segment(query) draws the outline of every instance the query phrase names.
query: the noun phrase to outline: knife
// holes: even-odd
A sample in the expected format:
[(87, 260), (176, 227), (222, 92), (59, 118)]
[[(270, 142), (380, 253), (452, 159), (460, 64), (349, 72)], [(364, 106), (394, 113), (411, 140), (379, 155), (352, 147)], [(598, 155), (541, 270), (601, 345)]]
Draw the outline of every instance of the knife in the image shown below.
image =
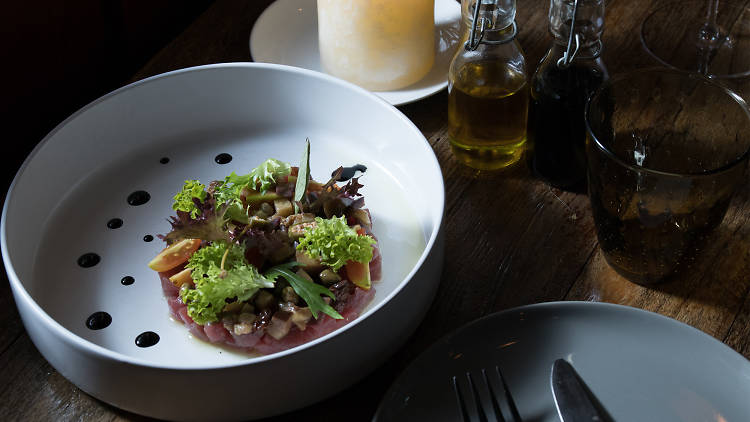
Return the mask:
[(552, 366), (550, 383), (558, 414), (562, 422), (615, 422), (612, 418), (586, 385), (570, 363), (562, 359), (557, 359)]

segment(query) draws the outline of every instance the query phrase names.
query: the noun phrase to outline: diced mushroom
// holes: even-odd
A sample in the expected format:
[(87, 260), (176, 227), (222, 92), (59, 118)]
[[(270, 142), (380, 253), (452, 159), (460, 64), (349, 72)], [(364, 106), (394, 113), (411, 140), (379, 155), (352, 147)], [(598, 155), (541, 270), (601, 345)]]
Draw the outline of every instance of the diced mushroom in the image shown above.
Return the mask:
[(264, 220), (270, 216), (271, 215), (265, 212), (265, 211), (261, 209), (258, 209), (253, 212), (252, 217), (253, 217)]
[(322, 283), (326, 285), (331, 285), (340, 281), (341, 281), (341, 277), (335, 272), (329, 268), (327, 268), (320, 272), (319, 277)]
[(243, 307), (243, 302), (234, 301), (236, 302), (229, 303), (224, 307), (223, 311), (227, 313), (238, 313)]
[(261, 310), (265, 310), (273, 306), (274, 298), (272, 294), (262, 289), (257, 295), (254, 302), (256, 307)]
[(286, 302), (289, 302), (295, 304), (295, 305), (299, 303), (300, 298), (291, 286), (287, 286), (282, 289), (281, 295), (281, 299)]
[(288, 227), (291, 227), (298, 224), (301, 224), (315, 221), (315, 216), (311, 213), (301, 213), (299, 214), (294, 214), (284, 219), (283, 224)]
[(260, 208), (263, 212), (269, 216), (274, 214), (274, 208), (271, 204), (267, 202), (263, 202), (260, 207)]
[(292, 315), (290, 319), (297, 327), (300, 331), (304, 331), (308, 323), (312, 317), (312, 313), (308, 307), (296, 307), (295, 311)]
[(289, 302), (279, 304), (279, 311), (276, 313), (282, 315), (280, 318), (296, 326), (300, 331), (304, 331), (306, 328), (308, 323), (312, 317), (312, 313), (308, 307), (299, 307)]
[(319, 259), (312, 258), (304, 251), (297, 250), (296, 252), (295, 259), (300, 265), (304, 270), (313, 273), (320, 271), (323, 267), (323, 266)]
[(259, 213), (255, 213), (257, 214), (252, 216), (249, 219), (249, 224), (250, 228), (257, 228), (264, 229), (270, 227), (270, 222), (265, 219), (269, 216), (264, 217), (259, 215), (256, 215)]
[(275, 215), (282, 217), (287, 217), (293, 213), (293, 207), (292, 202), (285, 198), (282, 198), (274, 200)]
[(370, 217), (369, 212), (363, 209), (357, 209), (352, 212), (352, 217), (360, 224), (368, 229), (372, 229), (372, 223)]
[(269, 259), (272, 263), (279, 263), (285, 261), (289, 258), (295, 254), (295, 248), (290, 244), (281, 244), (278, 248), (274, 250)]
[(291, 313), (284, 311), (279, 310), (272, 317), (270, 323), (266, 329), (266, 333), (272, 336), (274, 339), (279, 340), (284, 337), (288, 334), (291, 328), (292, 321), (291, 320)]
[(328, 219), (335, 216), (341, 216), (345, 212), (346, 206), (340, 198), (333, 198), (328, 200), (323, 203), (323, 209), (325, 214)]
[(303, 236), (307, 228), (313, 228), (317, 226), (317, 223), (313, 221), (314, 222), (309, 222), (297, 224), (292, 226), (288, 229), (288, 233), (289, 237), (293, 240), (297, 240)]
[(296, 271), (296, 274), (305, 279), (312, 282), (313, 280), (312, 278), (304, 269), (300, 268)]
[(245, 302), (242, 307), (241, 311), (239, 312), (244, 313), (254, 313), (255, 310), (253, 306), (249, 303)]
[(233, 331), (235, 323), (234, 320), (235, 319), (231, 316), (227, 315), (222, 318), (222, 324), (226, 330), (230, 332)]

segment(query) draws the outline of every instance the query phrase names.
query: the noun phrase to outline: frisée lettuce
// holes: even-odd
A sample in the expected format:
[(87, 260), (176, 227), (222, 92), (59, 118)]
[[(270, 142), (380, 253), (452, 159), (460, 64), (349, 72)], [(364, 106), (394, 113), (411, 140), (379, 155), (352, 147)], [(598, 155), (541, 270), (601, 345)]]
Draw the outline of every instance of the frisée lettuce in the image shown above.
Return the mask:
[(374, 239), (367, 235), (360, 235), (351, 227), (347, 225), (346, 220), (343, 216), (324, 219), (320, 217), (315, 218), (316, 225), (306, 228), (296, 249), (303, 251), (313, 258), (318, 259), (336, 272), (349, 261), (364, 263), (369, 262), (373, 256), (372, 245), (376, 243)]
[(182, 301), (187, 305), (188, 315), (197, 323), (202, 325), (211, 322), (218, 321), (219, 315), (227, 304), (227, 299), (235, 299), (239, 301), (246, 301), (260, 289), (274, 287), (274, 282), (262, 276), (255, 267), (247, 263), (244, 257), (244, 248), (235, 244), (229, 244), (224, 241), (217, 241), (198, 250), (189, 259), (186, 267), (191, 270), (191, 276), (195, 285), (195, 289), (182, 289), (180, 293)]

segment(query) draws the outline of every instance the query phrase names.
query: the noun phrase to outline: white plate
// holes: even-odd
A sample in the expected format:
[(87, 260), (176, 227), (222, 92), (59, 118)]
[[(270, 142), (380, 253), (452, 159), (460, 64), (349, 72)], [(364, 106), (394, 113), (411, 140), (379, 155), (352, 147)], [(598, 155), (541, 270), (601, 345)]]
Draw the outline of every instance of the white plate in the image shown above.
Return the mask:
[[(321, 71), (318, 43), (316, 0), (277, 0), (268, 7), (257, 20), (252, 30), (250, 38), (250, 50), (254, 61), (261, 62), (284, 64), (313, 70)], [(436, 55), (433, 67), (423, 79), (407, 87), (398, 90), (374, 92), (379, 96), (394, 105), (401, 105), (417, 101), (444, 89), (447, 85), (447, 77), (449, 65), (459, 40), (461, 11), (460, 4), (453, 0), (435, 0), (435, 37)]]
[[(19, 171), (6, 198), (1, 227), (3, 259), (19, 311), (29, 335), (45, 358), (62, 374), (85, 391), (120, 408), (159, 418), (209, 420), (261, 417), (291, 410), (331, 395), (365, 375), (403, 343), (428, 308), (439, 280), (441, 258), (439, 230), (443, 207), (443, 188), (440, 168), (429, 144), (421, 133), (400, 111), (363, 89), (321, 73), (281, 65), (247, 63), (204, 66), (172, 72), (129, 85), (90, 104), (62, 123), (35, 149)], [(268, 157), (298, 163), (306, 137), (311, 138), (311, 176), (324, 181), (338, 165), (365, 164), (368, 170), (361, 179), (383, 255), (383, 276), (372, 303), (358, 320), (337, 331), (305, 345), (270, 356), (254, 357), (229, 351), (191, 338), (183, 325), (171, 320), (157, 275), (145, 265), (165, 246), (160, 240), (144, 241), (144, 236), (168, 233), (172, 198), (186, 179), (218, 180), (233, 171), (243, 175)], [(97, 310), (111, 314), (112, 324), (102, 330), (88, 330), (84, 321)], [(135, 338), (146, 330), (157, 333), (161, 340), (153, 347), (136, 347)], [(148, 203), (131, 207), (125, 198), (138, 189), (151, 193)], [(90, 251), (98, 254), (102, 261), (87, 269), (76, 264), (79, 257)], [(222, 166), (213, 160), (219, 153), (230, 153), (234, 160)], [(123, 219), (122, 228), (110, 229), (106, 223), (113, 218)], [(264, 386), (249, 394), (245, 390), (252, 379)], [(287, 382), (290, 375), (310, 378), (303, 382)], [(134, 284), (122, 285), (123, 276), (133, 276)], [(374, 335), (387, 328), (390, 334), (387, 339)]]
[(452, 375), (462, 376), (466, 371), (499, 366), (507, 380), (523, 421), (559, 422), (550, 388), (550, 370), (555, 359), (564, 358), (571, 362), (600, 401), (617, 421), (660, 422), (747, 421), (750, 410), (750, 362), (722, 343), (694, 328), (658, 314), (619, 305), (585, 302), (557, 302), (525, 306), (494, 314), (469, 324), (441, 340), (418, 357), (396, 381), (383, 399), (375, 419), (379, 421), (425, 420), (436, 421), (460, 421), (455, 395), (449, 382)]

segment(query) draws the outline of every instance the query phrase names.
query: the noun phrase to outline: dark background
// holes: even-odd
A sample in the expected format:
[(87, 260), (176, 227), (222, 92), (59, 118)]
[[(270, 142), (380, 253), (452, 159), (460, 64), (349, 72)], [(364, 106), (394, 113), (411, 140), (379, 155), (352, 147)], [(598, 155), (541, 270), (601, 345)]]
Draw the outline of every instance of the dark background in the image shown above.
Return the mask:
[(1, 111), (3, 132), (1, 195), (3, 203), (9, 185), (26, 156), (47, 133), (75, 111), (104, 94), (128, 83), (133, 74), (207, 8), (213, 0), (43, 0), (5, 2), (0, 17), (0, 27), (3, 31), (2, 100)]

